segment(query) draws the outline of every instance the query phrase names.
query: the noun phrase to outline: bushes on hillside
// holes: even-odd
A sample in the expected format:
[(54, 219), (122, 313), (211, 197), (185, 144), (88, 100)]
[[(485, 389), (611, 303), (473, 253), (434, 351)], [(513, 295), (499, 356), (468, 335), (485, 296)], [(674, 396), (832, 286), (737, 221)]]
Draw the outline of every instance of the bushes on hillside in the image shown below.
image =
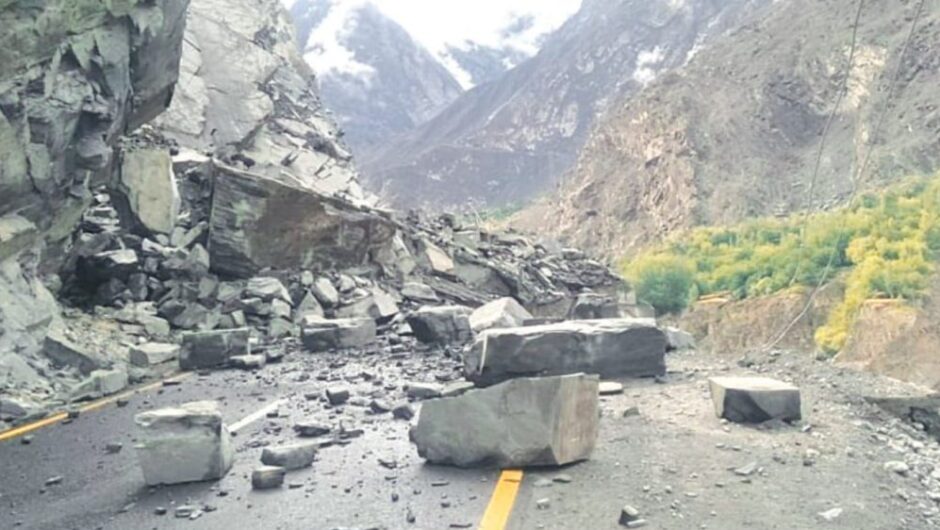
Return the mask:
[[(703, 295), (727, 290), (739, 299), (775, 293), (795, 285), (814, 287), (825, 277), (826, 281), (838, 275), (845, 276), (846, 294), (816, 334), (817, 343), (824, 350), (834, 352), (842, 348), (864, 300), (876, 297), (913, 301), (923, 296), (935, 260), (940, 259), (940, 179), (928, 180), (915, 180), (895, 186), (880, 194), (870, 193), (863, 195), (851, 205), (840, 210), (809, 215), (799, 214), (783, 219), (756, 219), (731, 227), (710, 227), (695, 229), (639, 258), (628, 274), (637, 284), (638, 295), (655, 306), (675, 312), (686, 305), (682, 295), (694, 291)], [(692, 285), (686, 288), (682, 282), (686, 268), (692, 271)], [(647, 285), (642, 293), (639, 284), (646, 281)], [(680, 273), (667, 273), (670, 267)]]
[(628, 265), (626, 272), (636, 290), (637, 297), (653, 306), (659, 314), (678, 313), (687, 307), (694, 282), (695, 273), (691, 265), (688, 261), (678, 257), (667, 255), (650, 255), (641, 258)]

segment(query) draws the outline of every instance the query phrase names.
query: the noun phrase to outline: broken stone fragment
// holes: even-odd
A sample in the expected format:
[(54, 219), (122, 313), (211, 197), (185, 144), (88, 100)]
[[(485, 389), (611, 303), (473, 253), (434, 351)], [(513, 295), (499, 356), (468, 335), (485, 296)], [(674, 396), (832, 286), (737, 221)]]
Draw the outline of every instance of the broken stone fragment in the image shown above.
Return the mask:
[(166, 149), (142, 148), (123, 151), (120, 170), (116, 172), (115, 189), (121, 193), (115, 195), (115, 205), (123, 218), (151, 233), (171, 234), (175, 226), (180, 207), (180, 196), (178, 192), (170, 156)]
[(800, 391), (795, 385), (764, 377), (713, 377), (708, 380), (712, 399), (717, 416), (738, 423), (758, 423), (774, 419), (788, 421), (801, 419), (801, 408)]
[(418, 399), (426, 399), (440, 397), (442, 392), (442, 388), (441, 385), (433, 383), (409, 383), (406, 387), (406, 394), (409, 398)]
[(469, 321), (470, 308), (462, 306), (443, 306), (439, 307), (424, 307), (420, 308), (406, 318), (416, 338), (421, 342), (433, 344), (446, 344), (464, 342), (469, 340), (474, 336)]
[(410, 436), (421, 456), (431, 463), (448, 464), (461, 467), (484, 466), (508, 467), (527, 466), (560, 466), (588, 458), (594, 447), (598, 432), (598, 377), (589, 375), (575, 374), (555, 377), (514, 379), (485, 389), (472, 390), (456, 397), (428, 400), (422, 405), (417, 425), (411, 429)]
[(287, 289), (280, 280), (270, 277), (258, 277), (249, 279), (245, 288), (244, 296), (248, 298), (259, 298), (266, 302), (270, 302), (277, 299), (290, 304), (292, 300)]
[(326, 396), (330, 404), (335, 406), (340, 405), (349, 400), (350, 396), (350, 391), (345, 387), (331, 387), (326, 389)]
[(632, 319), (606, 319), (602, 320), (572, 321), (536, 326), (487, 330), (480, 335), (464, 359), (466, 378), (480, 385), (486, 385), (521, 376), (550, 375), (584, 372), (608, 378), (658, 376), (665, 374), (665, 355), (666, 341), (664, 333), (651, 321)]
[(175, 344), (150, 342), (140, 345), (131, 347), (129, 354), (129, 361), (132, 365), (140, 367), (148, 367), (160, 364), (178, 358), (180, 350), (179, 346)]
[(667, 349), (671, 351), (676, 350), (680, 350), (695, 349), (696, 345), (694, 337), (689, 333), (674, 327), (666, 327), (664, 331), (665, 331), (667, 338)]
[(453, 259), (439, 247), (427, 240), (422, 240), (421, 245), (423, 249), (421, 256), (423, 262), (433, 274), (448, 276), (453, 274), (455, 265)]
[(78, 400), (85, 399), (92, 399), (119, 392), (128, 386), (128, 373), (124, 370), (114, 369), (112, 370), (96, 370), (91, 373), (89, 377), (72, 390), (72, 399)]
[(329, 425), (311, 421), (297, 422), (293, 427), (298, 436), (305, 438), (310, 438), (322, 436), (330, 433), (332, 429)]
[(309, 466), (314, 462), (319, 444), (316, 442), (304, 442), (274, 447), (265, 447), (262, 453), (261, 461), (264, 465), (281, 467), (287, 470), (294, 470), (304, 468)]
[(223, 422), (219, 404), (213, 401), (200, 401), (138, 414), (135, 419), (139, 432), (140, 443), (136, 446), (138, 457), (147, 485), (173, 484), (221, 479), (231, 467), (234, 455), (229, 433)]
[(602, 396), (606, 396), (622, 394), (624, 389), (623, 384), (618, 382), (608, 381), (602, 381), (599, 386), (599, 394)]
[(617, 302), (613, 297), (597, 293), (587, 292), (578, 295), (575, 300), (569, 312), (568, 317), (572, 319), (602, 319), (619, 318), (624, 316)]
[(340, 298), (339, 293), (328, 278), (321, 277), (316, 279), (311, 287), (311, 291), (316, 298), (323, 306), (328, 308), (333, 307), (338, 304)]
[(43, 354), (52, 361), (54, 365), (71, 367), (76, 368), (81, 372), (86, 375), (102, 367), (101, 359), (77, 344), (67, 336), (64, 328), (53, 324), (49, 329), (43, 344)]
[(343, 349), (363, 347), (376, 341), (376, 327), (375, 320), (368, 318), (325, 319), (315, 314), (305, 316), (302, 322), (302, 341), (305, 348), (311, 352), (320, 352), (338, 349)]
[(252, 488), (260, 490), (278, 488), (283, 485), (286, 473), (286, 469), (278, 466), (260, 466), (252, 471), (251, 480), (252, 484)]
[(385, 323), (392, 319), (399, 311), (398, 305), (393, 297), (381, 289), (375, 287), (363, 296), (339, 308), (336, 312), (336, 316), (340, 318), (370, 318), (379, 323)]
[(474, 332), (479, 333), (487, 329), (521, 327), (525, 321), (532, 318), (531, 314), (512, 297), (504, 297), (488, 303), (474, 310), (469, 317), (470, 325)]
[(230, 357), (229, 361), (229, 365), (233, 368), (245, 370), (255, 370), (263, 368), (266, 363), (266, 359), (265, 355), (257, 354), (250, 354), (248, 355), (239, 355)]
[(401, 289), (401, 295), (406, 298), (420, 302), (438, 302), (439, 298), (433, 289), (425, 284), (417, 282), (406, 282)]
[(238, 329), (185, 333), (182, 338), (182, 347), (179, 360), (181, 369), (189, 370), (222, 366), (228, 363), (231, 357), (250, 354), (250, 328), (238, 328)]

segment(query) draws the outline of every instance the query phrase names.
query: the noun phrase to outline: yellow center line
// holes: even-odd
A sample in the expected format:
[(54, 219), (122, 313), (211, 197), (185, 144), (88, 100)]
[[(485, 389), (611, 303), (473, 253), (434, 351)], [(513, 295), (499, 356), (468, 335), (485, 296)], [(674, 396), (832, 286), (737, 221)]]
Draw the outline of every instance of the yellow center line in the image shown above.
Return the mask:
[[(171, 376), (163, 380), (152, 383), (118, 394), (92, 402), (79, 408), (80, 412), (90, 412), (101, 408), (109, 404), (132, 396), (136, 394), (146, 392), (158, 388), (168, 381), (178, 382), (192, 375), (191, 371)], [(13, 439), (35, 431), (62, 421), (68, 417), (68, 412), (58, 412), (41, 420), (10, 429), (0, 432), (0, 442)]]
[(507, 524), (513, 508), (517, 494), (523, 478), (523, 472), (519, 470), (503, 470), (500, 476), (479, 526), (479, 530), (504, 530)]

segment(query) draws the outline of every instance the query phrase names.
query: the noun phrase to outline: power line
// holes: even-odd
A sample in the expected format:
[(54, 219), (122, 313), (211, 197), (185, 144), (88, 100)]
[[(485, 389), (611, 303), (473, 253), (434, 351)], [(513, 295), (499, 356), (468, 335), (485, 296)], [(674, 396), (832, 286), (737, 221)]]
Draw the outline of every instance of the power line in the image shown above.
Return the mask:
[(839, 109), (849, 89), (849, 82), (855, 62), (855, 57), (857, 50), (857, 36), (864, 5), (864, 0), (859, 0), (852, 28), (851, 41), (847, 67), (837, 99), (829, 114), (825, 124), (817, 151), (809, 188), (807, 192), (803, 217), (801, 224), (798, 260), (792, 276), (787, 285), (792, 286), (796, 281), (800, 273), (804, 260), (808, 219), (813, 210), (814, 196), (822, 161), (827, 138)]
[[(875, 148), (874, 141), (879, 137), (891, 104), (906, 56), (921, 17), (926, 0), (920, 0), (913, 19), (910, 30), (900, 52), (894, 75), (890, 81), (885, 101), (875, 126), (873, 134), (869, 136), (867, 149), (861, 163), (857, 167), (857, 171), (852, 177), (852, 189), (847, 203), (852, 203), (861, 187), (861, 181), (870, 161), (871, 155)], [(838, 253), (840, 237), (831, 251), (824, 271), (802, 309), (794, 319), (779, 333), (775, 339), (764, 347), (765, 351), (774, 348), (786, 335), (808, 312), (831, 271), (835, 258)], [(845, 231), (846, 218), (843, 218), (839, 233)]]

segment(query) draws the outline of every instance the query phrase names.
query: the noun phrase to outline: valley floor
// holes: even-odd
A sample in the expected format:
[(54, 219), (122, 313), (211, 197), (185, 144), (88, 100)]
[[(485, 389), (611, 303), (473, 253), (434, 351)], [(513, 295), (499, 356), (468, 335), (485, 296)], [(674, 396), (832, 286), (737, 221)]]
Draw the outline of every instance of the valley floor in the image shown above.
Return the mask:
[[(123, 408), (111, 403), (72, 420), (34, 431), (25, 445), (21, 437), (0, 442), (0, 528), (49, 529), (199, 529), (477, 528), (491, 498), (500, 473), (496, 470), (460, 470), (423, 464), (408, 440), (408, 422), (368, 411), (370, 399), (400, 400), (402, 381), (433, 377), (444, 380), (455, 374), (456, 362), (436, 355), (387, 358), (294, 353), (256, 373), (225, 371), (184, 377), (179, 383), (136, 394)], [(584, 528), (615, 529), (623, 505), (636, 507), (649, 528), (672, 529), (707, 528), (721, 529), (774, 528), (915, 529), (940, 527), (940, 472), (934, 472), (940, 445), (913, 424), (893, 417), (862, 397), (921, 395), (920, 388), (865, 373), (854, 372), (791, 353), (735, 361), (689, 351), (668, 356), (669, 374), (664, 380), (629, 380), (622, 395), (601, 398), (601, 434), (592, 460), (560, 469), (526, 470), (506, 528), (515, 530)], [(228, 425), (237, 427), (235, 468), (220, 482), (146, 489), (135, 458), (133, 415), (142, 410), (199, 399), (220, 399)], [(715, 418), (706, 384), (709, 375), (761, 373), (794, 382), (802, 388), (804, 422), (797, 425), (776, 424), (751, 427), (725, 423)], [(305, 418), (364, 432), (361, 436), (322, 449), (312, 468), (289, 473), (283, 490), (252, 492), (248, 474), (257, 465), (262, 446), (296, 440), (292, 424)], [(354, 397), (343, 407), (329, 408), (320, 398), (325, 388), (339, 379), (352, 388)], [(194, 507), (198, 520), (174, 517), (177, 508), (186, 505)], [(119, 453), (107, 454), (106, 445), (123, 444)], [(54, 476), (62, 482), (45, 485)]]

